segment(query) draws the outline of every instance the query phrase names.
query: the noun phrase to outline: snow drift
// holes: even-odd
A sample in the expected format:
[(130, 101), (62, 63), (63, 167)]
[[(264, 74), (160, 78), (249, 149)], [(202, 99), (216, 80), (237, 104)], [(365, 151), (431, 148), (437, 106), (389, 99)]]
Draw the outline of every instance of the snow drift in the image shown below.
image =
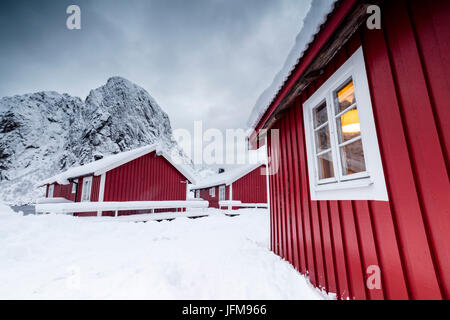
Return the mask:
[(195, 219), (179, 218), (173, 221), (138, 223), (123, 222), (119, 219), (78, 218), (61, 215), (34, 215), (22, 216), (15, 214), (0, 216), (0, 299), (304, 299), (321, 299), (334, 297), (323, 295), (309, 284), (290, 264), (269, 251), (269, 218), (267, 210), (242, 210), (239, 217), (229, 218), (211, 208), (209, 218)]

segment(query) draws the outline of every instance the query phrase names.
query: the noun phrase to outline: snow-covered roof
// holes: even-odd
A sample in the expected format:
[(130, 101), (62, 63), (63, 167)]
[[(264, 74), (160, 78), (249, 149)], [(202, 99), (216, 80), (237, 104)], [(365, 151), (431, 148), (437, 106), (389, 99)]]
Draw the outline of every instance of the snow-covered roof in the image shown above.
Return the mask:
[(205, 178), (197, 183), (191, 186), (191, 190), (205, 189), (206, 188), (223, 185), (229, 185), (234, 182), (261, 166), (267, 164), (263, 163), (258, 163), (252, 164), (245, 165), (241, 167)]
[(162, 150), (159, 150), (159, 145), (155, 144), (153, 145), (149, 145), (132, 150), (112, 155), (96, 161), (77, 167), (72, 168), (68, 170), (43, 181), (39, 183), (40, 186), (53, 183), (64, 184), (70, 184), (69, 179), (75, 178), (88, 175), (92, 175), (97, 176), (138, 158), (152, 152), (156, 151), (158, 155), (163, 156), (168, 161), (183, 175), (192, 182), (196, 181), (194, 173), (187, 166), (176, 161), (166, 152)]
[(328, 15), (334, 10), (335, 4), (338, 0), (313, 0), (309, 11), (303, 22), (303, 27), (297, 36), (295, 44), (288, 56), (282, 69), (276, 76), (272, 83), (259, 97), (251, 113), (248, 122), (249, 129), (254, 129), (262, 118), (289, 77), (307, 50), (322, 26), (326, 21)]

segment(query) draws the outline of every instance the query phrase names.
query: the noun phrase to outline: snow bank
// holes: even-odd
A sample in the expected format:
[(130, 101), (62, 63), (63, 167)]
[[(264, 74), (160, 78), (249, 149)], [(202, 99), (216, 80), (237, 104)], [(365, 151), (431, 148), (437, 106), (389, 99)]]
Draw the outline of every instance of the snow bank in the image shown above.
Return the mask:
[(10, 207), (0, 202), (0, 215), (4, 215), (15, 214), (17, 215)]
[(42, 204), (59, 203), (72, 203), (74, 202), (65, 198), (59, 197), (55, 197), (53, 198), (40, 198), (36, 200), (37, 205), (38, 204)]
[(31, 215), (27, 216), (9, 215), (0, 224), (0, 299), (244, 299), (327, 299), (287, 263), (269, 251), (269, 218), (266, 210), (241, 210), (241, 216), (233, 218), (226, 217), (214, 210), (209, 210), (210, 217), (194, 220), (182, 218), (169, 222), (126, 223), (110, 222), (97, 222), (93, 219), (83, 219), (60, 215)]

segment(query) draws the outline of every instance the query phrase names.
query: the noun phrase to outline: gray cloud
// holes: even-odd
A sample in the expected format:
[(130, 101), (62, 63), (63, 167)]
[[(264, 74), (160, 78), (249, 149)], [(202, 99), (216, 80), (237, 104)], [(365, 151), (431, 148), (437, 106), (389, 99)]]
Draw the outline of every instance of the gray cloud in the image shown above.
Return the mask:
[[(221, 129), (244, 127), (248, 116), (258, 96), (271, 82), (291, 48), (310, 4), (310, 0), (193, 0), (115, 1), (107, 0), (85, 1), (35, 1), (12, 0), (0, 2), (0, 96), (19, 94), (43, 90), (53, 90), (64, 92), (84, 98), (90, 89), (101, 86), (109, 76), (118, 75), (125, 77), (148, 90), (170, 116), (173, 128), (192, 129), (193, 120), (203, 120), (205, 128), (212, 127)], [(79, 4), (82, 12), (82, 29), (75, 31), (66, 30), (65, 23), (67, 17), (65, 10), (69, 4)]]

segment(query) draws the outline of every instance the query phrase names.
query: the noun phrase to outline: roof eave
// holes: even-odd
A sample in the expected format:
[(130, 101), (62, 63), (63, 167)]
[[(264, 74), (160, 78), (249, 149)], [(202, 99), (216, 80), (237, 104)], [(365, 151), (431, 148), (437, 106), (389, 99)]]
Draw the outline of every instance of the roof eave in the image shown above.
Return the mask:
[(198, 185), (194, 185), (191, 189), (192, 190), (198, 190), (210, 188), (219, 186), (223, 185), (228, 186), (235, 182), (256, 169), (262, 166), (266, 166), (268, 164), (264, 163), (259, 163), (249, 167), (248, 169), (233, 177), (229, 179), (219, 180), (211, 183), (207, 183)]
[[(149, 149), (142, 150), (141, 152), (135, 154), (129, 158), (119, 160), (96, 171), (92, 174), (95, 176), (98, 176), (103, 174), (116, 168), (122, 165), (132, 161), (150, 153), (156, 151), (156, 145), (151, 145), (153, 146), (149, 146)], [(76, 178), (74, 177), (69, 177), (72, 178)]]
[(269, 122), (281, 103), (290, 92), (296, 83), (312, 63), (333, 35), (338, 29), (346, 17), (351, 13), (358, 1), (356, 0), (341, 0), (333, 12), (329, 15), (327, 20), (322, 26), (319, 32), (315, 35), (314, 40), (310, 43), (309, 47), (299, 61), (282, 86), (261, 118), (253, 125), (251, 129), (254, 129), (249, 137), (249, 141), (250, 145), (256, 145), (259, 138), (260, 140), (259, 133), (261, 132), (265, 134), (265, 130), (261, 131), (263, 129), (270, 129), (271, 125), (276, 121)]

